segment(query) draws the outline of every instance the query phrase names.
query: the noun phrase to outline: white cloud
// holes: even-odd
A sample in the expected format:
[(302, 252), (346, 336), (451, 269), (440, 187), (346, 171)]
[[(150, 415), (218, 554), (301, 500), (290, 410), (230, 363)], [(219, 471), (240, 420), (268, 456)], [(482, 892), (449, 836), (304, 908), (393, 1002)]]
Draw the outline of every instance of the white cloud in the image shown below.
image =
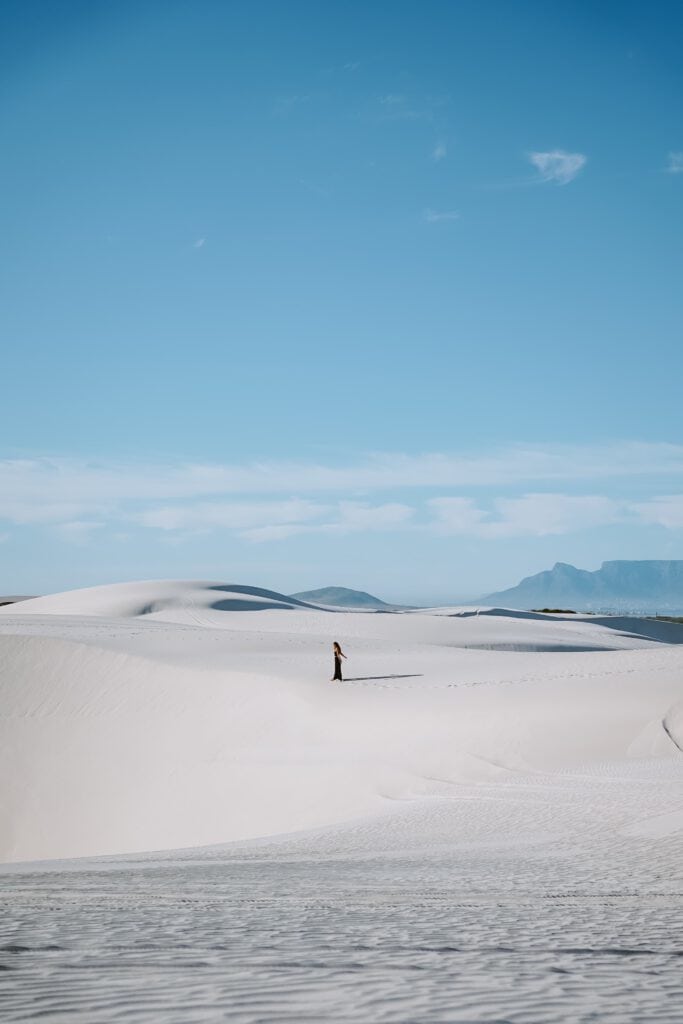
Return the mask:
[(487, 531), (494, 536), (518, 536), (523, 535), (542, 536), (564, 534), (614, 523), (623, 518), (620, 503), (603, 496), (577, 496), (554, 493), (530, 493), (517, 498), (500, 498), (495, 503), (499, 519), (487, 525)]
[(659, 525), (669, 529), (683, 529), (683, 494), (655, 497), (646, 502), (638, 503), (629, 506), (642, 522)]
[(598, 445), (563, 445), (513, 444), (492, 450), (466, 453), (370, 454), (343, 465), (297, 461), (273, 461), (245, 464), (97, 461), (62, 458), (0, 460), (0, 518), (17, 523), (74, 521), (107, 518), (124, 508), (128, 517), (157, 513), (182, 501), (203, 501), (259, 495), (307, 496), (325, 493), (354, 494), (403, 489), (490, 487), (509, 488), (534, 482), (547, 484), (559, 481), (683, 476), (683, 444), (622, 442)]
[(424, 220), (428, 223), (434, 223), (458, 220), (460, 216), (459, 212), (455, 211), (444, 211), (440, 212), (428, 208), (424, 212)]
[(19, 525), (34, 524), (47, 524), (66, 523), (78, 520), (81, 515), (89, 515), (106, 514), (106, 509), (86, 500), (72, 502), (68, 501), (50, 501), (48, 492), (34, 501), (27, 499), (14, 500), (10, 497), (0, 500), (0, 519), (4, 519)]
[(438, 162), (446, 158), (447, 152), (447, 148), (445, 142), (438, 142), (435, 146), (432, 152), (432, 158), (434, 162)]
[(327, 511), (327, 506), (299, 500), (291, 500), (282, 502), (265, 501), (248, 503), (238, 502), (212, 502), (147, 509), (134, 517), (141, 525), (162, 530), (190, 530), (218, 528), (240, 530), (269, 526), (305, 522), (319, 517)]
[(264, 542), (282, 540), (302, 533), (311, 532), (311, 528), (306, 526), (291, 524), (281, 524), (283, 525), (262, 526), (242, 531), (240, 535), (244, 539), (255, 542)]
[(427, 503), (434, 514), (433, 528), (440, 533), (469, 535), (486, 538), (521, 536), (540, 536), (569, 533), (618, 521), (621, 509), (617, 503), (603, 496), (576, 496), (554, 493), (532, 493), (514, 498), (499, 498), (494, 501), (494, 512), (487, 512), (469, 498), (443, 498), (433, 499)]
[(389, 503), (373, 507), (362, 503), (345, 501), (339, 504), (339, 521), (331, 527), (347, 532), (362, 530), (384, 529), (404, 525), (414, 516), (414, 509), (404, 504), (396, 503)]
[(574, 179), (585, 165), (588, 157), (579, 153), (571, 153), (561, 150), (555, 150), (548, 152), (533, 152), (529, 154), (530, 161), (538, 170), (541, 181), (553, 183), (560, 185), (566, 185)]
[(87, 542), (93, 532), (104, 527), (105, 523), (97, 521), (77, 520), (75, 521), (59, 523), (56, 528), (63, 539), (75, 544), (83, 544)]
[(391, 503), (375, 506), (359, 502), (343, 501), (333, 505), (295, 499), (287, 501), (237, 502), (205, 502), (146, 509), (133, 517), (141, 526), (166, 531), (204, 531), (218, 529), (239, 532), (243, 538), (254, 541), (277, 540), (303, 533), (347, 533), (374, 530), (392, 529), (404, 524), (414, 515), (414, 508), (403, 504)]
[(488, 513), (478, 507), (472, 499), (460, 497), (444, 497), (428, 500), (427, 505), (434, 515), (434, 526), (438, 532), (450, 534), (476, 534), (481, 530)]
[(683, 173), (683, 151), (676, 151), (668, 153), (668, 164), (666, 168), (667, 173), (678, 174)]
[(308, 533), (333, 534), (345, 534), (378, 530), (388, 530), (407, 527), (416, 512), (411, 506), (397, 503), (388, 503), (377, 506), (371, 506), (364, 503), (344, 501), (339, 503), (324, 523), (308, 523), (272, 525), (250, 529), (241, 534), (247, 539), (254, 541), (267, 541), (283, 539), (297, 534)]
[(197, 249), (201, 248), (205, 245), (206, 239), (204, 238), (199, 238), (193, 243), (193, 247)]
[[(299, 534), (340, 535), (372, 531), (419, 531), (486, 538), (557, 535), (618, 523), (640, 528), (650, 524), (669, 529), (683, 529), (683, 494), (677, 493), (683, 480), (683, 445), (633, 442), (601, 445), (513, 445), (488, 452), (368, 455), (348, 465), (276, 461), (246, 464), (94, 463), (73, 459), (0, 460), (0, 536), (3, 520), (25, 527), (56, 527), (65, 539), (83, 539), (106, 524), (114, 531), (130, 531), (133, 524), (172, 539), (189, 532), (229, 531), (251, 541), (279, 540)], [(631, 484), (634, 493), (649, 495), (638, 500), (595, 494), (564, 493), (598, 480), (603, 489), (607, 480), (619, 481), (620, 491)], [(494, 497), (476, 497), (478, 487), (493, 490)]]

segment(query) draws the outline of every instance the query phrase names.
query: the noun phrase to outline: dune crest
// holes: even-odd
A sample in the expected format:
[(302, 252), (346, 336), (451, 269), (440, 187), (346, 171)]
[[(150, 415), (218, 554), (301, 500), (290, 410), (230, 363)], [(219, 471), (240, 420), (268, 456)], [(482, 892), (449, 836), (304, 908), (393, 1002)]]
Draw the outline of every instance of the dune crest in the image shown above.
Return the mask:
[(257, 610), (261, 608), (277, 608), (314, 607), (294, 598), (269, 590), (257, 587), (206, 581), (170, 580), (151, 580), (98, 586), (68, 591), (22, 601), (20, 614), (78, 615), (116, 617), (135, 617), (172, 612), (177, 609), (218, 610)]
[[(5, 799), (0, 810), (0, 860), (9, 861), (82, 856), (208, 845), (317, 827), (374, 814), (456, 792), (462, 784), (502, 784), (525, 773), (562, 771), (619, 758), (681, 757), (680, 683), (683, 649), (648, 624), (638, 632), (634, 620), (611, 622), (579, 617), (525, 616), (499, 609), (439, 609), (391, 614), (322, 610), (263, 588), (202, 581), (148, 581), (94, 588), (36, 599), (0, 611), (0, 766)], [(342, 640), (348, 658), (345, 684), (330, 684), (332, 639)]]

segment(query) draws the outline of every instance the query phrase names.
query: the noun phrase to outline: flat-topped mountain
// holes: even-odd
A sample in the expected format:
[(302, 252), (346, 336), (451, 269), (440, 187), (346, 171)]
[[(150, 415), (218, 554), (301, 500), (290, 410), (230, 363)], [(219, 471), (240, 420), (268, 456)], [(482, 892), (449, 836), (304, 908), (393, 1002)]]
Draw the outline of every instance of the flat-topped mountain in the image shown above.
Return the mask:
[(483, 599), (490, 603), (522, 608), (555, 607), (567, 607), (579, 610), (624, 611), (636, 611), (647, 614), (683, 612), (683, 560), (615, 560), (604, 562), (599, 570), (589, 571), (576, 568), (569, 564), (559, 562), (551, 569), (526, 578), (513, 588), (488, 595)]
[(341, 607), (388, 609), (395, 607), (366, 592), (340, 587), (327, 587), (310, 591), (297, 593), (289, 596), (295, 599), (306, 602)]

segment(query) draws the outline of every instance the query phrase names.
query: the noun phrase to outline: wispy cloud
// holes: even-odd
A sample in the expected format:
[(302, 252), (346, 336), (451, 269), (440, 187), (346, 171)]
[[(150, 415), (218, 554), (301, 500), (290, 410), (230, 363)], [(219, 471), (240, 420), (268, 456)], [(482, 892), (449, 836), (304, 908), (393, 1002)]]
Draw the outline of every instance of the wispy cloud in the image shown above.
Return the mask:
[[(683, 530), (683, 445), (632, 442), (602, 446), (514, 445), (490, 453), (405, 455), (375, 454), (349, 465), (279, 462), (239, 465), (193, 464), (174, 465), (123, 463), (103, 465), (65, 459), (9, 460), (0, 463), (0, 519), (24, 529), (56, 529), (63, 539), (81, 543), (106, 524), (112, 531), (155, 531), (159, 539), (183, 538), (191, 533), (224, 532), (252, 542), (278, 541), (301, 534), (340, 535), (368, 532), (408, 531), (494, 540), (509, 537), (542, 537), (594, 529), (618, 523), (632, 527)], [(604, 493), (608, 480), (615, 480), (618, 497)], [(602, 493), (580, 493), (593, 486), (589, 481), (599, 481)]]
[(490, 510), (482, 509), (472, 499), (454, 498), (440, 498), (431, 500), (428, 504), (434, 514), (434, 526), (437, 532), (472, 535), (487, 538), (558, 535), (618, 522), (622, 515), (621, 504), (603, 496), (577, 496), (558, 493), (532, 493), (514, 498), (497, 498)]
[(592, 445), (514, 444), (486, 451), (411, 454), (393, 453), (369, 454), (346, 464), (283, 460), (235, 464), (195, 462), (97, 461), (64, 458), (0, 459), (0, 518), (19, 523), (88, 520), (109, 516), (116, 507), (139, 505), (142, 511), (153, 505), (190, 500), (215, 501), (223, 497), (266, 495), (306, 496), (326, 493), (353, 494), (408, 489), (490, 487), (511, 488), (533, 483), (639, 478), (683, 478), (683, 445), (670, 443), (618, 442)]
[(653, 525), (669, 530), (683, 530), (683, 494), (653, 497), (645, 501), (636, 502), (599, 495), (573, 495), (551, 492), (547, 493), (530, 493), (517, 497), (500, 497), (495, 499), (489, 508), (484, 508), (473, 499), (460, 497), (443, 497), (429, 500), (426, 505), (432, 516), (431, 527), (434, 532), (449, 535), (465, 535), (488, 539), (512, 537), (562, 535), (622, 523), (633, 527)]
[(642, 502), (631, 505), (631, 510), (639, 517), (642, 522), (658, 525), (670, 529), (683, 529), (683, 494), (659, 496), (653, 498), (646, 502)]
[(406, 504), (388, 503), (375, 506), (359, 502), (343, 501), (336, 504), (323, 504), (297, 499), (281, 502), (268, 501), (256, 502), (208, 502), (169, 506), (144, 510), (135, 517), (137, 522), (146, 527), (167, 531), (187, 531), (228, 530), (238, 532), (243, 538), (253, 541), (266, 541), (277, 540), (303, 533), (348, 533), (392, 529), (405, 523), (413, 517), (414, 509)]
[(438, 142), (435, 146), (432, 152), (432, 160), (435, 162), (439, 162), (446, 158), (447, 152), (447, 148), (445, 142)]
[(357, 530), (382, 529), (402, 525), (411, 520), (414, 514), (414, 509), (407, 505), (399, 503), (388, 503), (373, 507), (363, 503), (346, 501), (339, 504), (339, 513), (338, 528), (346, 532), (352, 532)]
[(530, 493), (517, 498), (501, 498), (496, 501), (495, 506), (499, 520), (490, 524), (491, 532), (498, 536), (516, 536), (525, 535), (542, 536), (564, 534), (616, 523), (623, 517), (621, 503), (599, 495), (578, 496), (554, 493)]
[(433, 515), (432, 526), (439, 532), (450, 534), (470, 534), (479, 532), (488, 516), (486, 511), (478, 507), (474, 499), (461, 497), (442, 497), (429, 500), (427, 504)]
[(410, 506), (398, 503), (388, 503), (376, 506), (358, 502), (340, 502), (337, 506), (327, 509), (328, 515), (324, 522), (274, 525), (269, 525), (247, 529), (240, 535), (246, 539), (257, 542), (278, 540), (304, 533), (335, 534), (340, 535), (372, 531), (384, 531), (404, 528), (412, 521), (416, 510)]
[(255, 543), (280, 541), (298, 535), (311, 532), (311, 527), (301, 524), (276, 524), (252, 528), (242, 531), (240, 535), (244, 539)]
[(454, 221), (460, 218), (459, 212), (455, 211), (437, 211), (429, 208), (424, 211), (423, 218), (427, 223), (436, 223)]
[(471, 497), (443, 497), (430, 499), (418, 507), (395, 502), (373, 506), (365, 503), (344, 502), (326, 508), (323, 520), (255, 525), (239, 532), (242, 537), (253, 542), (276, 541), (303, 534), (340, 535), (373, 531), (405, 531), (436, 534), (442, 536), (462, 536), (494, 541), (520, 537), (560, 536), (622, 523), (632, 526), (658, 525), (670, 530), (683, 529), (683, 495), (670, 496), (636, 504), (599, 495), (576, 495), (553, 492), (532, 492), (513, 498), (497, 497), (486, 507)]
[(193, 247), (197, 249), (198, 249), (202, 248), (205, 244), (207, 239), (203, 238), (199, 238), (193, 243)]
[(539, 172), (539, 181), (561, 185), (565, 185), (571, 182), (579, 173), (587, 162), (587, 157), (580, 153), (571, 153), (561, 150), (556, 150), (547, 152), (530, 152), (529, 159)]
[(100, 521), (76, 520), (77, 521), (65, 522), (58, 524), (58, 530), (63, 539), (77, 545), (86, 544), (89, 540), (94, 531), (104, 528), (105, 523)]
[(304, 522), (318, 518), (328, 511), (328, 506), (295, 499), (282, 502), (265, 501), (259, 502), (207, 502), (194, 504), (158, 507), (144, 510), (133, 518), (143, 526), (169, 531), (176, 530), (197, 530), (215, 528), (241, 530), (264, 525), (270, 526)]
[(683, 173), (683, 151), (676, 151), (668, 153), (668, 163), (666, 169), (667, 172), (673, 174), (678, 174)]
[[(509, 536), (542, 536), (593, 528), (612, 522), (677, 529), (683, 524), (683, 497), (676, 494), (683, 476), (683, 445), (632, 442), (597, 446), (511, 445), (491, 452), (412, 454), (373, 454), (347, 465), (276, 461), (238, 465), (209, 464), (97, 463), (65, 459), (0, 460), (0, 520), (24, 528), (57, 528), (64, 539), (81, 543), (104, 523), (114, 531), (137, 529), (156, 531), (161, 538), (221, 530), (253, 542), (274, 541), (299, 534), (342, 535), (358, 532), (408, 530), (494, 539)], [(559, 494), (558, 481), (571, 481), (574, 492), (585, 481), (611, 479), (641, 495), (646, 487), (656, 495), (638, 501), (593, 495)], [(495, 488), (498, 496), (485, 501), (474, 493)], [(406, 500), (411, 491), (421, 499)]]
[[(113, 511), (113, 505), (99, 503), (84, 496), (77, 500), (50, 500), (48, 494), (44, 493), (43, 497), (31, 498), (27, 495), (21, 496), (22, 489), (20, 485), (18, 498), (14, 497), (8, 492), (0, 501), (0, 518), (19, 525), (79, 522), (79, 517), (84, 515), (105, 517)], [(0, 463), (0, 478), (2, 466)], [(42, 491), (41, 487), (36, 491)]]

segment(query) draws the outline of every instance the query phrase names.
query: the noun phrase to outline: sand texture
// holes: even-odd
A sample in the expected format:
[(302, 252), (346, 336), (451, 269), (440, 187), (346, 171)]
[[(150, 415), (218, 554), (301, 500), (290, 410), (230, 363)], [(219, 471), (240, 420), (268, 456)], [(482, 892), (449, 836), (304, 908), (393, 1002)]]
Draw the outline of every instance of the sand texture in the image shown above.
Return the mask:
[[(0, 994), (4, 1019), (100, 1022), (286, 1021), (497, 1022), (679, 1021), (683, 990), (683, 627), (648, 620), (544, 615), (501, 609), (449, 608), (389, 613), (323, 610), (261, 589), (206, 582), (153, 581), (71, 592), (0, 609), (0, 900)], [(330, 683), (332, 639), (340, 641), (347, 655), (344, 684)]]

